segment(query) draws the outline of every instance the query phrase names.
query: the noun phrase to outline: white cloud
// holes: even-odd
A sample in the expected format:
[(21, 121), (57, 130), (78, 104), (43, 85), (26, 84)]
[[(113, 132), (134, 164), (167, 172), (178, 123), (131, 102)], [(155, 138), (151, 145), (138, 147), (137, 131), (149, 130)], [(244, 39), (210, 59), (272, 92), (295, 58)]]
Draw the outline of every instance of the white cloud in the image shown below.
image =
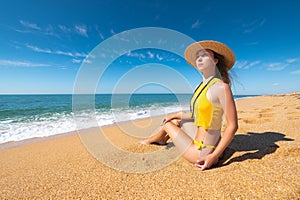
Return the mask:
[(105, 39), (104, 35), (102, 33), (99, 29), (98, 25), (96, 25), (95, 28), (98, 33), (99, 37), (103, 40)]
[(286, 61), (278, 62), (267, 63), (263, 63), (259, 60), (254, 61), (250, 62), (246, 60), (237, 61), (235, 65), (235, 68), (240, 69), (249, 69), (255, 67), (253, 66), (261, 65), (265, 66), (264, 69), (271, 71), (280, 71), (285, 69), (291, 65), (291, 64), (296, 62), (300, 59), (287, 59)]
[(76, 59), (72, 59), (72, 63), (80, 63), (81, 61), (82, 60)]
[(34, 63), (27, 61), (20, 61), (4, 60), (0, 60), (0, 66), (6, 66), (21, 67), (48, 67), (51, 65), (47, 64), (38, 63)]
[(36, 24), (27, 22), (27, 21), (22, 20), (18, 21), (20, 22), (20, 24), (27, 28), (29, 28), (37, 30), (41, 30), (41, 28)]
[(112, 30), (112, 34), (114, 35), (114, 38), (120, 41), (125, 42), (129, 42), (131, 41), (127, 38), (125, 38), (127, 37), (122, 35), (124, 34), (115, 35), (115, 34)]
[(88, 58), (92, 58), (92, 59), (96, 58), (96, 55), (92, 54), (87, 54), (89, 55), (85, 55), (85, 57), (88, 56)]
[(128, 51), (126, 54), (127, 56), (132, 57), (143, 59), (147, 57), (144, 55), (145, 54), (134, 52)]
[(75, 52), (75, 53), (58, 50), (57, 51), (53, 51), (49, 49), (43, 49), (32, 45), (26, 44), (25, 45), (26, 47), (36, 52), (46, 53), (51, 54), (63, 55), (73, 57), (85, 57), (88, 55), (84, 53)]
[(289, 63), (294, 63), (298, 61), (299, 59), (300, 61), (300, 58), (290, 58), (292, 59), (287, 59), (286, 62)]
[(154, 54), (149, 51), (147, 51), (147, 53), (150, 59), (151, 57), (151, 59), (154, 58)]
[(24, 30), (16, 29), (15, 30), (15, 31), (23, 33), (32, 33), (45, 35), (49, 35), (54, 36), (60, 38), (55, 32), (55, 30), (53, 26), (49, 24), (42, 28), (38, 26), (38, 25), (34, 23), (30, 23), (26, 21), (22, 20), (19, 20), (20, 24), (25, 28)]
[[(62, 38), (67, 35), (64, 34), (72, 34), (74, 33), (88, 38), (88, 30), (87, 26), (83, 24), (83, 25), (76, 24), (75, 26), (69, 27), (61, 24), (53, 26), (54, 25), (49, 24), (43, 27), (39, 27), (37, 24), (28, 22), (23, 20), (19, 20), (20, 24), (26, 29), (15, 29), (15, 31), (23, 33), (32, 33), (45, 35), (49, 35), (54, 36), (58, 38)], [(104, 38), (104, 37), (102, 33), (96, 28), (96, 31), (98, 31), (99, 35), (103, 40)], [(58, 34), (59, 32), (60, 34), (60, 35)]]
[(82, 53), (76, 52), (72, 54), (74, 57), (85, 57), (88, 55), (86, 53)]
[(254, 41), (252, 42), (246, 43), (246, 45), (252, 46), (257, 45), (260, 43), (258, 41)]
[(69, 52), (62, 51), (58, 50), (59, 51), (55, 51), (54, 53), (60, 55), (64, 55), (72, 57), (75, 57), (73, 53)]
[(163, 56), (162, 58), (159, 54), (156, 54), (156, 58), (160, 61), (161, 61), (163, 60)]
[(51, 35), (54, 36), (59, 37), (55, 32), (55, 31), (52, 25), (46, 25), (48, 26), (44, 29), (43, 33), (47, 35)]
[(300, 70), (295, 70), (297, 71), (292, 71), (291, 74), (300, 74)]
[(62, 25), (58, 25), (59, 29), (65, 33), (71, 33), (72, 32), (71, 28), (69, 28), (66, 26)]
[[(253, 67), (254, 66), (261, 65), (265, 66), (265, 69), (271, 71), (280, 71), (285, 69), (291, 65), (292, 64), (299, 61), (300, 59), (300, 58), (290, 58), (292, 59), (287, 59), (283, 61), (268, 63), (263, 63), (259, 60), (253, 61), (252, 62), (245, 60), (241, 60), (236, 62), (235, 67), (235, 68), (240, 69), (248, 69)], [(295, 74), (297, 72), (296, 70)]]
[(279, 86), (279, 83), (272, 83), (272, 86)]
[(192, 29), (196, 29), (199, 28), (202, 23), (198, 20), (197, 21), (193, 23), (191, 27)]
[(256, 19), (254, 20), (249, 23), (244, 23), (242, 26), (244, 34), (245, 33), (250, 33), (261, 27), (265, 24), (267, 20), (265, 19)]
[(248, 69), (252, 67), (261, 63), (262, 62), (258, 60), (250, 62), (245, 60), (241, 60), (243, 61), (238, 61), (235, 66), (236, 68), (241, 69)]
[(100, 32), (98, 32), (99, 35), (102, 40), (104, 40), (105, 39), (104, 35)]
[(104, 53), (100, 53), (99, 57), (100, 56), (102, 58), (107, 58), (106, 54)]
[(248, 64), (248, 61), (244, 60), (240, 60), (242, 61), (237, 61), (235, 65), (235, 68), (242, 69)]
[(256, 61), (254, 61), (250, 63), (247, 67), (247, 69), (256, 65), (260, 64), (262, 62), (258, 60)]
[(52, 53), (52, 51), (48, 49), (42, 49), (38, 47), (27, 44), (25, 46), (28, 48), (32, 49), (33, 51), (45, 53)]
[(116, 34), (114, 30), (112, 29), (110, 29), (111, 34), (114, 35)]
[(277, 63), (271, 63), (267, 65), (267, 70), (274, 71), (280, 71), (284, 69), (288, 66), (288, 64), (279, 62), (275, 62)]
[(88, 37), (87, 30), (86, 26), (84, 25), (75, 25), (74, 29), (75, 27), (75, 32), (79, 34), (80, 35), (85, 36), (83, 37)]
[(93, 62), (91, 60), (87, 59), (86, 58), (83, 62), (87, 64), (91, 64)]

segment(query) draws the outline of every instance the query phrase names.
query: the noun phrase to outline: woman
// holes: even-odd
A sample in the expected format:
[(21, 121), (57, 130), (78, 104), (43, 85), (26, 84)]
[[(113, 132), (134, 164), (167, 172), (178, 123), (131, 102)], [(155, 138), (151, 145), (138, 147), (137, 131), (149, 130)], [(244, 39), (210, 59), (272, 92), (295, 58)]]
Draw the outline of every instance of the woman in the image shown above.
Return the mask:
[[(170, 138), (182, 154), (185, 159), (195, 164), (201, 170), (206, 169), (217, 163), (219, 158), (225, 149), (231, 142), (238, 127), (236, 109), (230, 86), (230, 81), (228, 71), (234, 65), (235, 59), (234, 53), (225, 45), (219, 42), (213, 41), (203, 41), (192, 44), (188, 47), (184, 54), (187, 62), (201, 72), (203, 77), (203, 81), (196, 89), (191, 99), (191, 112), (181, 112), (169, 115), (162, 123), (162, 128), (156, 134), (141, 142), (147, 144), (157, 143), (163, 145), (167, 143)], [(224, 114), (226, 121), (226, 127), (221, 135), (222, 121)]]

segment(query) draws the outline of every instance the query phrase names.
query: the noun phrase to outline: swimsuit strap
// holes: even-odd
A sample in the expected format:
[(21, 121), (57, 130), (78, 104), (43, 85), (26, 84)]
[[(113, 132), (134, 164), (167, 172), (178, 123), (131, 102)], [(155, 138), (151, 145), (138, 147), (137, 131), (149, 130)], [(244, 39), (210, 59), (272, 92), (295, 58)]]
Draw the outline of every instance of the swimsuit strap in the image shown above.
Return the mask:
[(195, 139), (193, 140), (194, 144), (198, 145), (197, 146), (197, 149), (200, 150), (202, 148), (212, 148), (213, 149), (217, 147), (215, 146), (203, 144), (203, 142), (202, 141), (198, 141)]
[[(192, 113), (191, 116), (194, 117), (194, 110), (195, 104), (197, 100), (197, 99), (201, 94), (204, 90), (214, 78), (214, 77), (210, 79), (203, 87), (194, 100), (191, 106), (191, 103), (190, 106), (190, 112)], [(202, 81), (197, 87), (194, 92), (194, 93), (195, 94), (198, 89), (203, 83)], [(191, 99), (191, 100), (193, 99), (193, 95)]]

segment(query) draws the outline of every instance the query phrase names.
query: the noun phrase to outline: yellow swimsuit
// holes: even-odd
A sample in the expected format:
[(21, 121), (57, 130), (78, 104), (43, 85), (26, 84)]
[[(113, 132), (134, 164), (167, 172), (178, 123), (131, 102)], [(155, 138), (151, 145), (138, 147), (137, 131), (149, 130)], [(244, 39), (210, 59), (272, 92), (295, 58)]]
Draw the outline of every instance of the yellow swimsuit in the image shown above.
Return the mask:
[[(195, 126), (199, 126), (203, 127), (205, 130), (220, 130), (222, 125), (222, 120), (223, 110), (221, 106), (220, 105), (216, 105), (212, 103), (207, 99), (206, 94), (209, 87), (218, 81), (222, 81), (221, 80), (217, 78), (213, 78), (206, 84), (201, 83), (195, 91), (191, 99), (190, 104), (192, 115), (194, 119)], [(215, 146), (207, 145), (203, 144), (202, 141), (200, 141), (194, 140), (194, 143), (198, 145), (198, 149), (205, 148), (215, 148)]]

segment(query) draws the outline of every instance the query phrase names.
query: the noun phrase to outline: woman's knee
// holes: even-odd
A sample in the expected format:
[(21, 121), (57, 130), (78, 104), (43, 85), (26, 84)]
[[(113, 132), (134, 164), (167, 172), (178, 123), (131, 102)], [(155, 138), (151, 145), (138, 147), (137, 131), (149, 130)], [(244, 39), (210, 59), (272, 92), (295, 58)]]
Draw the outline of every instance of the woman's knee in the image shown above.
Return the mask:
[(180, 121), (182, 120), (174, 119), (170, 121), (170, 122), (179, 127), (180, 125)]
[(177, 129), (178, 127), (178, 122), (176, 120), (172, 120), (170, 121), (166, 123), (165, 123), (163, 127), (166, 132), (168, 132), (174, 130), (174, 128)]
[(195, 164), (200, 157), (199, 156), (199, 151), (195, 149), (197, 148), (192, 147), (192, 145), (188, 147), (187, 148), (184, 152), (182, 156), (188, 161)]

